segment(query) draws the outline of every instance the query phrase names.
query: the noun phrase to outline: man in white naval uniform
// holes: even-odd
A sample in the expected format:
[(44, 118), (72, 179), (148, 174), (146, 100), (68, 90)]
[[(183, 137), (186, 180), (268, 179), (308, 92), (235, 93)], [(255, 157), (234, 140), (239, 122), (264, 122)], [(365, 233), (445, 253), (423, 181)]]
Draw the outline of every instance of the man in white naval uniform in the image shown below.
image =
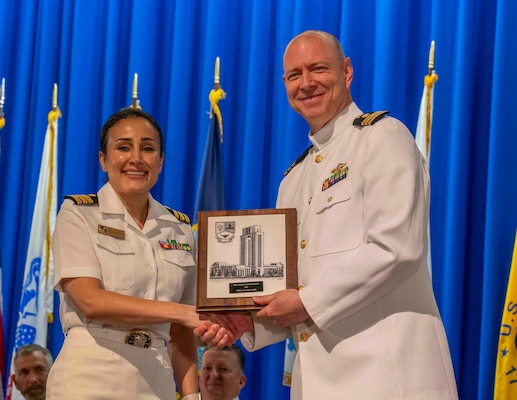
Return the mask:
[(307, 31), (294, 38), (288, 45), (284, 54), (284, 81), (289, 103), (309, 124), (311, 146), (290, 168), (280, 186), (277, 202), (277, 208), (296, 207), (298, 224), (298, 290), (290, 289), (253, 299), (264, 308), (253, 317), (221, 316), (217, 319), (235, 331), (246, 332), (241, 339), (244, 346), (252, 351), (292, 336), (297, 348), (292, 377), (291, 400), (324, 400), (348, 399), (355, 400), (449, 400), (458, 398), (454, 374), (446, 336), (435, 299), (427, 266), (427, 225), (429, 209), (429, 176), (426, 163), (416, 146), (412, 135), (402, 123), (383, 112), (363, 114), (352, 100), (350, 89), (353, 73), (350, 59), (345, 57), (337, 38), (324, 32)]

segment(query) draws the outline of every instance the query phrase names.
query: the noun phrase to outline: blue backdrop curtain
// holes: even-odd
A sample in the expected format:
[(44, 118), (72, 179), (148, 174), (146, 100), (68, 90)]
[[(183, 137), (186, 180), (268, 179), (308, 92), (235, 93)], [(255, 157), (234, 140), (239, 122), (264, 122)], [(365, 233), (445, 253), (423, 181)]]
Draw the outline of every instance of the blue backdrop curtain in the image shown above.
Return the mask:
[[(517, 218), (517, 132), (514, 115), (517, 108), (517, 55), (515, 51), (517, 3), (513, 0), (374, 0), (327, 0), (319, 2), (304, 0), (39, 0), (0, 0), (0, 77), (6, 77), (5, 128), (1, 131), (0, 190), (2, 290), (6, 356), (12, 352), (28, 237), (53, 83), (58, 83), (61, 117), (59, 132), (58, 195), (95, 192), (105, 180), (97, 161), (99, 131), (106, 117), (130, 103), (133, 75), (138, 72), (141, 107), (155, 116), (166, 134), (166, 161), (161, 177), (152, 194), (160, 201), (187, 213), (193, 213), (208, 124), (208, 93), (213, 86), (214, 58), (221, 57), (221, 83), (228, 96), (221, 102), (224, 130), (223, 151), (227, 209), (273, 208), (282, 173), (307, 146), (307, 124), (288, 107), (281, 78), (283, 49), (291, 37), (305, 29), (324, 29), (338, 36), (354, 66), (353, 98), (364, 111), (387, 109), (415, 131), (430, 42), (436, 40), (435, 58), (437, 74), (430, 171), (432, 180), (431, 231), (434, 288), (448, 334), (461, 399), (491, 399), (498, 337)], [(282, 386), (284, 343), (247, 355), (247, 384), (240, 399), (287, 399), (289, 391)], [(50, 325), (49, 347), (54, 355), (58, 354), (63, 338), (58, 320)]]

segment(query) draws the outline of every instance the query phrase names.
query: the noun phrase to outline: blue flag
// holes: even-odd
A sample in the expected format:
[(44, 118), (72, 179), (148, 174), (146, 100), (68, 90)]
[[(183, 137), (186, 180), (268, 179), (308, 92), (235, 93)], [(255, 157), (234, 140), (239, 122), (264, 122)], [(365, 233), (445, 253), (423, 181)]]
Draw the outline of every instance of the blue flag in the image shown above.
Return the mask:
[(197, 211), (225, 210), (225, 196), (223, 167), (222, 146), (222, 119), (220, 110), (218, 104), (220, 99), (226, 97), (224, 92), (220, 87), (211, 91), (209, 97), (211, 104), (210, 123), (204, 155), (197, 195), (195, 210), (193, 217), (193, 230), (197, 232)]

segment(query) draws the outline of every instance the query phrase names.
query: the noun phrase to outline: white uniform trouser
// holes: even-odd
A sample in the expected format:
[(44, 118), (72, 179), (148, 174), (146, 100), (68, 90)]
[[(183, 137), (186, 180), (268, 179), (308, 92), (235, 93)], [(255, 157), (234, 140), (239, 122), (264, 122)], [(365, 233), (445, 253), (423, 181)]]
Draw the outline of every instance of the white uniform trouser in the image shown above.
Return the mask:
[(146, 400), (167, 399), (174, 400), (176, 396), (176, 390), (172, 367), (167, 352), (164, 341), (155, 340), (152, 348), (139, 348), (124, 343), (123, 336), (118, 332), (110, 331), (115, 334), (102, 334), (103, 329), (96, 329), (94, 333), (95, 337), (85, 328), (71, 328), (68, 333), (61, 350), (50, 372), (47, 383), (46, 400), (124, 400), (133, 399)]

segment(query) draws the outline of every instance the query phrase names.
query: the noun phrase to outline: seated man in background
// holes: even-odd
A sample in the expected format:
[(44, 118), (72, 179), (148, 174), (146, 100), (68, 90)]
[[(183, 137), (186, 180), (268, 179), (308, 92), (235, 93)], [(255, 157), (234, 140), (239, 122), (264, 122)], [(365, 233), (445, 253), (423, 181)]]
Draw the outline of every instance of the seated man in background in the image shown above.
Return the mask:
[(20, 347), (16, 353), (14, 359), (14, 369), (13, 382), (25, 399), (32, 400), (41, 400), (45, 399), (47, 377), (53, 362), (52, 356), (48, 349), (37, 344), (28, 344)]
[(201, 365), (199, 381), (201, 396), (201, 400), (237, 400), (241, 389), (246, 385), (246, 377), (244, 374), (244, 352), (237, 346), (233, 345), (220, 349), (213, 347), (208, 347), (203, 351)]

